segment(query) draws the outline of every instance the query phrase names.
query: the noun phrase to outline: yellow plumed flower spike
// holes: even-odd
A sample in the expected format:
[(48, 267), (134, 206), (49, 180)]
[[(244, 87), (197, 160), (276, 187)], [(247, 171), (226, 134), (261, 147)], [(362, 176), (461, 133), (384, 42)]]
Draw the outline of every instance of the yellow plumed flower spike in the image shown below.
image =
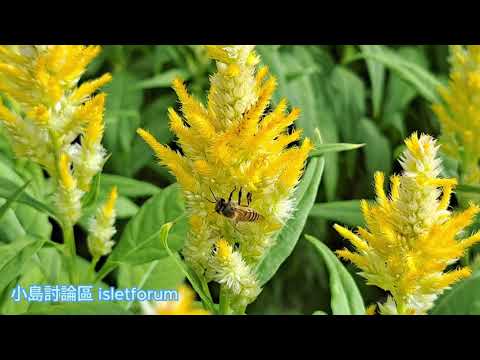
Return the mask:
[(88, 248), (93, 258), (97, 259), (110, 253), (114, 244), (112, 238), (116, 231), (114, 224), (116, 216), (115, 206), (118, 195), (116, 187), (113, 187), (110, 192), (108, 197), (104, 204), (98, 209), (96, 216), (89, 220), (89, 235), (87, 239)]
[(59, 180), (59, 188), (56, 197), (56, 203), (58, 210), (62, 216), (62, 218), (68, 220), (72, 225), (80, 218), (81, 212), (81, 205), (80, 200), (83, 194), (83, 192), (78, 188), (76, 179), (72, 176), (71, 169), (71, 162), (67, 154), (63, 153), (60, 156), (58, 164)]
[(338, 233), (355, 247), (354, 251), (346, 249), (337, 251), (338, 256), (353, 263), (361, 269), (361, 274), (370, 283), (392, 293), (385, 304), (379, 304), (380, 314), (425, 314), (432, 306), (437, 296), (454, 283), (470, 275), (468, 267), (446, 272), (446, 268), (460, 258), (467, 248), (480, 241), (480, 235), (476, 233), (462, 240), (457, 239), (480, 211), (478, 206), (471, 204), (468, 209), (457, 214), (449, 213), (448, 206), (453, 189), (457, 183), (456, 179), (440, 179), (441, 163), (438, 154), (438, 146), (431, 136), (414, 134), (404, 142), (407, 147), (400, 160), (404, 173), (391, 177), (391, 191), (389, 197), (384, 189), (384, 175), (379, 172), (375, 174), (376, 203), (372, 205), (362, 200), (361, 207), (367, 228), (358, 228), (357, 234), (339, 225), (334, 226)]
[[(212, 77), (206, 107), (189, 94), (184, 83), (179, 79), (173, 80), (173, 87), (180, 101), (181, 113), (169, 108), (170, 129), (178, 137), (177, 141), (182, 150), (181, 154), (158, 142), (148, 131), (141, 129), (136, 131), (154, 151), (161, 164), (165, 165), (176, 177), (183, 190), (191, 226), (183, 251), (186, 262), (201, 276), (206, 276), (206, 280), (219, 282), (227, 293), (232, 307), (239, 312), (255, 299), (260, 291), (255, 272), (256, 267), (273, 243), (274, 235), (292, 215), (294, 190), (301, 176), (309, 153), (313, 146), (310, 140), (306, 138), (300, 146), (291, 146), (300, 139), (301, 129), (290, 132), (289, 128), (299, 116), (300, 110), (295, 108), (287, 112), (287, 100), (280, 101), (273, 111), (267, 111), (276, 86), (275, 78), (268, 78), (268, 69), (264, 67), (257, 71), (258, 57), (254, 51), (254, 46), (247, 45), (241, 46), (208, 46), (208, 54), (216, 61), (217, 71)], [(231, 196), (231, 203), (237, 212), (215, 210), (217, 202), (222, 198), (226, 203)]]
[[(53, 179), (58, 181), (57, 207), (70, 223), (79, 219), (81, 208), (80, 200), (84, 193), (89, 191), (92, 178), (100, 172), (107, 154), (101, 144), (103, 133), (103, 115), (105, 104), (105, 94), (94, 95), (95, 91), (112, 79), (109, 73), (96, 79), (77, 85), (87, 66), (100, 51), (100, 46), (64, 45), (1, 45), (0, 50), (0, 90), (8, 99), (12, 105), (9, 109), (0, 103), (0, 119), (3, 123), (11, 140), (12, 147), (17, 157), (24, 157), (43, 166)], [(82, 139), (81, 144), (72, 142), (80, 135)]]
[(476, 140), (480, 135), (480, 58), (478, 54), (480, 45), (460, 46), (462, 45), (450, 46), (450, 58), (451, 68), (449, 84), (440, 88), (439, 93), (443, 101), (434, 104), (433, 109), (442, 125), (442, 135), (441, 139), (444, 151), (461, 163), (461, 184), (478, 184), (480, 180), (480, 143)]

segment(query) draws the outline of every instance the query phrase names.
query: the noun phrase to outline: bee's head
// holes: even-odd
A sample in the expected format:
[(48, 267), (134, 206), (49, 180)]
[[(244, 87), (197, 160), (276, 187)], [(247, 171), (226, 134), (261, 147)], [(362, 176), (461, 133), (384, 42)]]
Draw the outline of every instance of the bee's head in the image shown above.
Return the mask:
[(221, 198), (218, 200), (217, 201), (215, 207), (215, 211), (220, 214), (224, 210), (227, 205), (227, 203), (225, 199)]

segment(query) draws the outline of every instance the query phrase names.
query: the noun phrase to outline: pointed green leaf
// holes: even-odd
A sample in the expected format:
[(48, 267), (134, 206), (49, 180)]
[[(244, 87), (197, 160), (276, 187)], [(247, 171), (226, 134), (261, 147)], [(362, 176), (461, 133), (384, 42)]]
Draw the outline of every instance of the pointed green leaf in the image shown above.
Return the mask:
[(365, 315), (365, 308), (363, 300), (359, 290), (355, 282), (350, 274), (332, 251), (324, 244), (312, 236), (306, 235), (306, 239), (313, 245), (328, 268), (329, 274), (331, 297), (331, 306), (333, 315)]

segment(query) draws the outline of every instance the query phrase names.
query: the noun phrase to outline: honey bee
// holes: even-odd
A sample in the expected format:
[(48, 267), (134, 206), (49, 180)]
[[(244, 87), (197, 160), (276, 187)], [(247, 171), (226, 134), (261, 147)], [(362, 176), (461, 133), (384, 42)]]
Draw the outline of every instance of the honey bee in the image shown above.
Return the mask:
[(242, 222), (255, 222), (260, 220), (264, 217), (253, 209), (249, 207), (252, 199), (252, 195), (251, 192), (247, 193), (247, 206), (241, 206), (242, 192), (242, 188), (240, 188), (238, 195), (238, 202), (232, 201), (232, 196), (236, 190), (236, 186), (232, 191), (229, 196), (228, 201), (223, 198), (217, 198), (211, 189), (210, 190), (215, 200), (215, 201), (206, 199), (215, 205), (215, 212), (233, 220), (235, 223)]

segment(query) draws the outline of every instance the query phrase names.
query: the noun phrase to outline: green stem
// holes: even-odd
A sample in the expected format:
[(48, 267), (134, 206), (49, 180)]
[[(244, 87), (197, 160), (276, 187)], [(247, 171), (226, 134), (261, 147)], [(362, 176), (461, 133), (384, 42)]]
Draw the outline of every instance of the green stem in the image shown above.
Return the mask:
[(72, 284), (79, 284), (78, 274), (76, 271), (76, 249), (74, 236), (73, 229), (73, 225), (68, 221), (66, 222), (62, 222), (62, 229), (65, 247), (64, 248), (64, 253), (67, 259), (67, 263), (70, 280)]
[(229, 307), (229, 300), (227, 292), (225, 287), (222, 285), (220, 289), (220, 294), (219, 309), (219, 313), (222, 315), (228, 315), (230, 310)]
[(118, 264), (113, 264), (108, 261), (108, 257), (107, 260), (97, 274), (95, 279), (95, 283), (100, 282), (109, 274), (114, 270), (117, 268)]
[(92, 277), (94, 280), (96, 276), (95, 268), (100, 258), (99, 256), (94, 256), (96, 257), (93, 257), (91, 262), (90, 265), (90, 272), (93, 276)]

